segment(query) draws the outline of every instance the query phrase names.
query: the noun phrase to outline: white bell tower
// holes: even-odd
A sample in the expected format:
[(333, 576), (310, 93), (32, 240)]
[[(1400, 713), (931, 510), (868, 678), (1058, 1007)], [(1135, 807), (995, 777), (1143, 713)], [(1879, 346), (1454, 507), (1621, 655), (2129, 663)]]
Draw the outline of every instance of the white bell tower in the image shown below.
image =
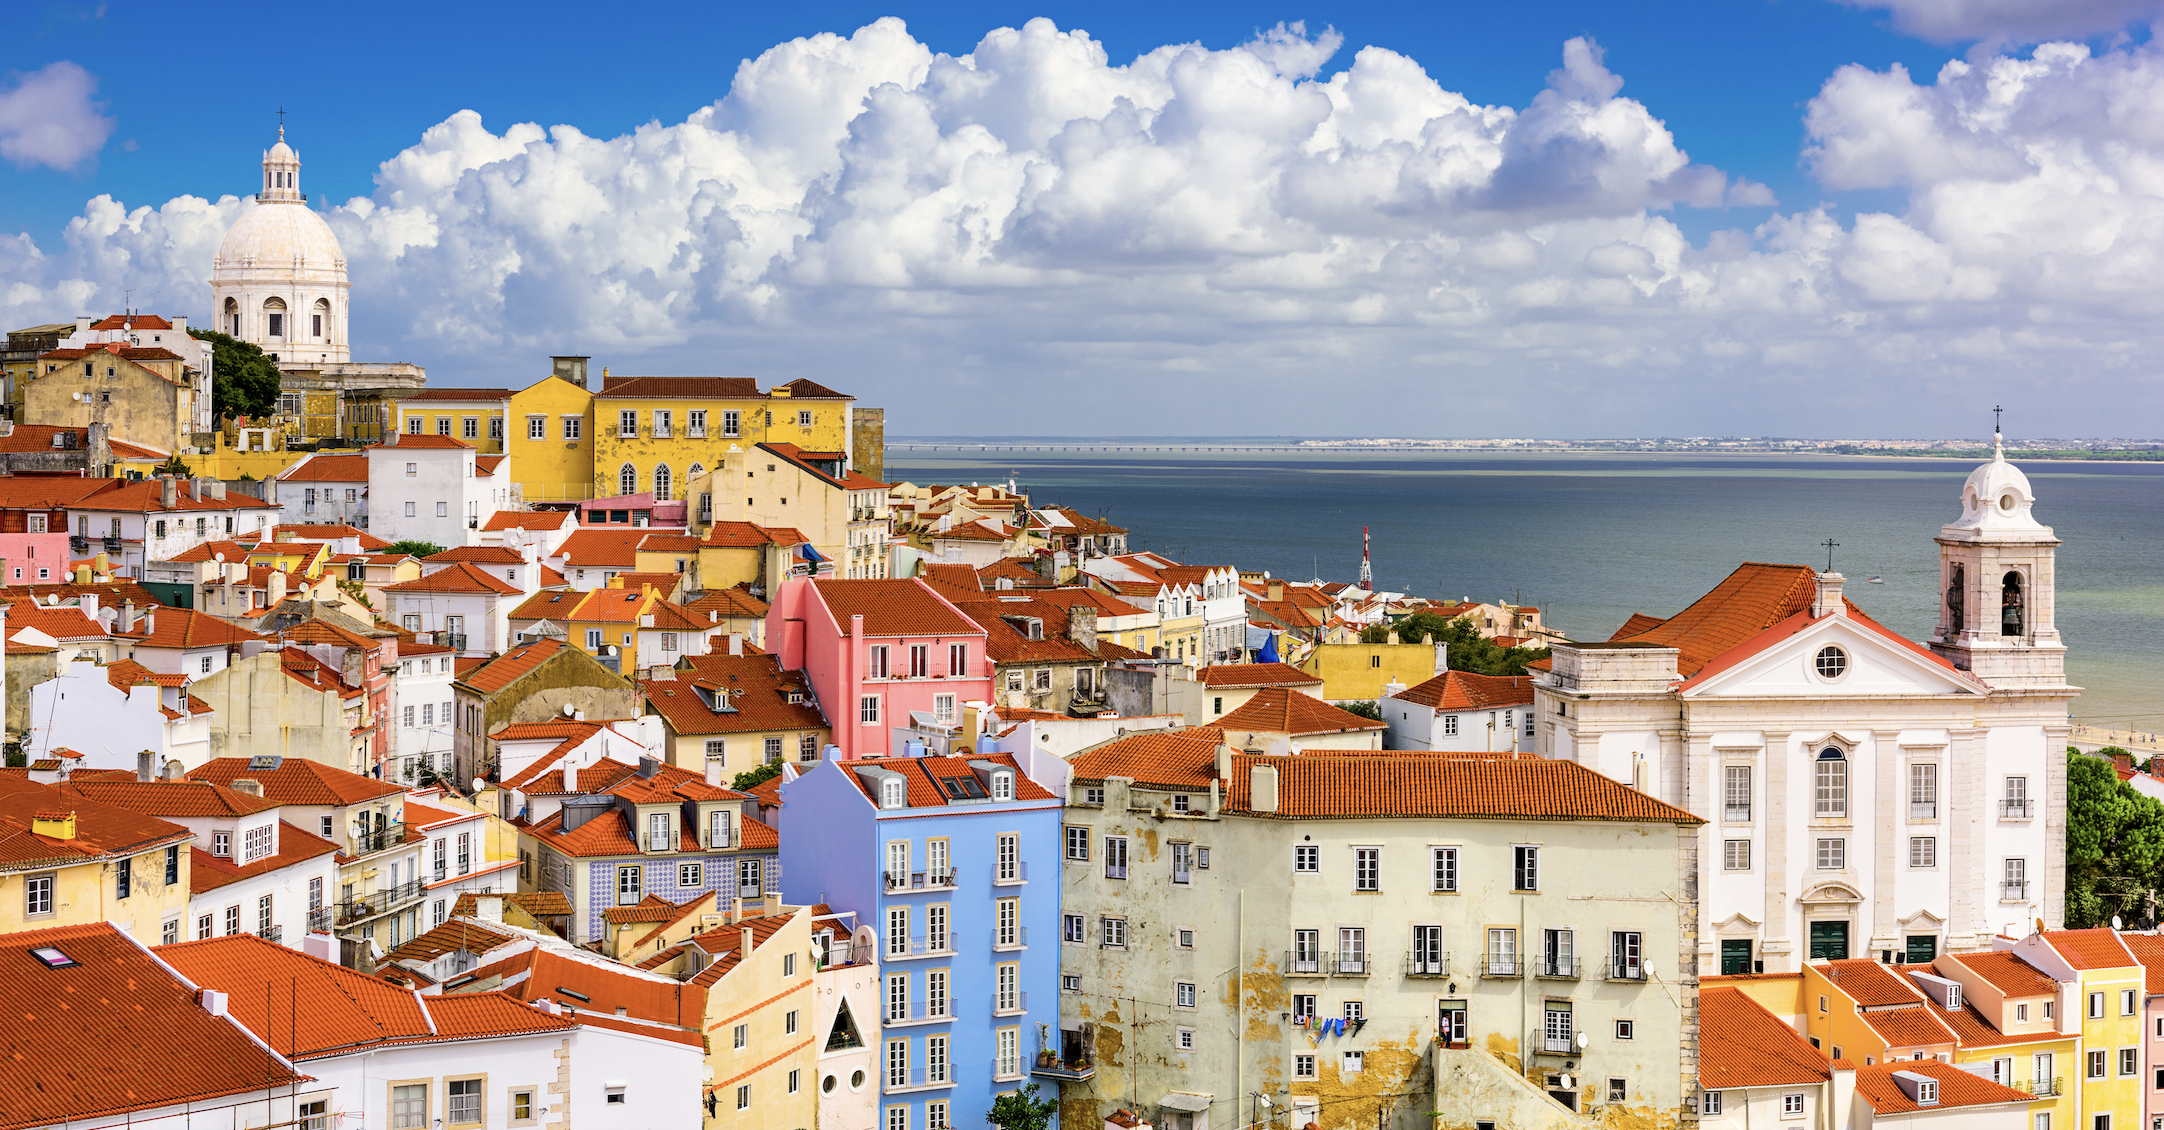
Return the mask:
[(2002, 437), (1995, 431), (1992, 460), (1972, 471), (1962, 490), (1963, 513), (1957, 522), (1944, 526), (1936, 540), (1941, 547), (1940, 618), (1929, 644), (1933, 650), (1998, 690), (2065, 688), (2064, 647), (2055, 626), (2055, 547), (2060, 544), (2052, 529), (2037, 522), (2031, 513), (2035, 497), (2026, 475), (2004, 459)]

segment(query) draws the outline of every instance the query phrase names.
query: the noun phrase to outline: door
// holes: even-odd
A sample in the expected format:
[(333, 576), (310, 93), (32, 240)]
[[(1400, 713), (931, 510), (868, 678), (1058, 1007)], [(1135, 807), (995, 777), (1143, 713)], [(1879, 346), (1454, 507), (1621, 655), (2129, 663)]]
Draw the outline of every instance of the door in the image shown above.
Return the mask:
[(1809, 957), (1813, 960), (1840, 960), (1849, 957), (1848, 938), (1848, 923), (1844, 921), (1834, 922), (1812, 922), (1809, 926)]
[(1752, 942), (1748, 939), (1724, 939), (1721, 943), (1721, 963), (1720, 967), (1722, 975), (1743, 975), (1753, 973)]
[(1413, 930), (1413, 973), (1436, 976), (1443, 974), (1445, 961), (1442, 946), (1442, 928), (1438, 926), (1415, 926)]
[(1463, 1000), (1444, 1000), (1439, 1002), (1438, 1027), (1438, 1037), (1447, 1044), (1461, 1045), (1467, 1042), (1467, 1007)]
[(1905, 959), (1908, 964), (1928, 964), (1935, 960), (1937, 953), (1937, 937), (1932, 935), (1906, 936), (1905, 943)]

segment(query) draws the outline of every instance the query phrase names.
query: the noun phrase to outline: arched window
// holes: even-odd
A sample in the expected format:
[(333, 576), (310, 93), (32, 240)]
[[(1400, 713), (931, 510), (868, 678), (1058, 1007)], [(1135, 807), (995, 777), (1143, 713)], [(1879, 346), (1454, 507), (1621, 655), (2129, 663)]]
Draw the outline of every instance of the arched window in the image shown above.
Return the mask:
[(2021, 575), (2015, 571), (2007, 571), (2002, 582), (2002, 636), (2015, 637), (2024, 635), (2024, 602)]
[(239, 337), (241, 333), (241, 318), (239, 305), (234, 298), (228, 297), (224, 304), (224, 310), (229, 326), (228, 332), (230, 336)]
[(1814, 775), (1815, 797), (1815, 816), (1819, 818), (1838, 818), (1848, 816), (1849, 766), (1843, 751), (1837, 748), (1828, 747), (1819, 752)]
[(330, 305), (327, 299), (319, 299), (315, 302), (312, 314), (312, 337), (319, 339), (325, 338), (330, 321)]
[(627, 462), (620, 467), (619, 478), (619, 493), (626, 495), (637, 493), (639, 480), (638, 473), (635, 467)]
[(672, 481), (671, 470), (666, 463), (656, 465), (653, 475), (654, 496), (656, 501), (669, 501), (672, 497), (671, 491)]
[(688, 490), (705, 472), (702, 464), (695, 462), (686, 471), (685, 479)]
[(1951, 633), (1961, 633), (1965, 628), (1965, 568), (1959, 562), (1952, 564), (1949, 573), (1946, 594), (1947, 620)]
[(283, 338), (286, 332), (285, 321), (286, 305), (281, 298), (273, 297), (265, 301), (263, 308), (266, 316), (266, 336), (272, 338)]

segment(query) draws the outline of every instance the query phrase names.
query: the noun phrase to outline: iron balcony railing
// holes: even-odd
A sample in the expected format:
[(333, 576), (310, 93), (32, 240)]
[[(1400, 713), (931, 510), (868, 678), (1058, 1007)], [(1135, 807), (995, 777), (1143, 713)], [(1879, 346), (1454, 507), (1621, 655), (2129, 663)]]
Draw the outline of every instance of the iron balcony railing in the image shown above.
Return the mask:
[(331, 909), (327, 907), (317, 907), (309, 910), (306, 919), (308, 931), (312, 933), (326, 932), (331, 924)]
[(462, 651), (466, 649), (468, 636), (464, 633), (445, 633), (440, 636), (446, 646), (455, 651)]
[(898, 1091), (954, 1085), (950, 1071), (930, 1072), (922, 1065), (913, 1065), (905, 1071), (898, 1071), (890, 1066), (882, 1076), (885, 1083), (885, 1090), (890, 1093)]
[(1417, 950), (1408, 953), (1405, 958), (1404, 971), (1405, 976), (1430, 977), (1447, 976), (1449, 966), (1449, 954), (1442, 952)]
[(1333, 974), (1341, 976), (1367, 976), (1370, 972), (1370, 962), (1366, 952), (1358, 950), (1345, 950), (1331, 955), (1331, 967)]
[(954, 1019), (951, 1007), (951, 1001), (931, 1002), (920, 1000), (910, 1000), (901, 1007), (896, 1007), (896, 1002), (889, 1001), (885, 1013), (885, 1023), (891, 1025), (950, 1021)]
[(1318, 951), (1287, 950), (1282, 968), (1287, 974), (1321, 976), (1325, 975), (1322, 954)]
[(265, 930), (258, 930), (258, 936), (274, 943), (282, 943), (282, 924), (276, 924)]
[(1485, 960), (1482, 967), (1482, 977), (1517, 977), (1522, 975), (1519, 961), (1513, 955), (1491, 954)]
[(379, 827), (356, 832), (349, 836), (349, 854), (356, 857), (404, 844), (405, 830), (404, 822), (393, 822)]
[(1017, 926), (1006, 928), (995, 927), (993, 931), (993, 949), (998, 950), (1027, 948), (1027, 926)]
[(918, 890), (954, 889), (956, 872), (952, 867), (944, 870), (910, 871), (911, 872), (891, 871), (884, 873), (887, 892)]
[(1643, 965), (1623, 964), (1611, 962), (1608, 971), (1607, 980), (1614, 981), (1642, 982), (1648, 979)]
[(2031, 817), (2031, 802), (2025, 798), (2008, 798), (2001, 801), (2002, 816), (2006, 818), (2023, 819)]
[(396, 911), (422, 897), (424, 887), (418, 879), (391, 886), (362, 897), (337, 903), (337, 925), (343, 926)]
[(1540, 978), (1574, 980), (1582, 977), (1581, 968), (1572, 955), (1557, 955), (1542, 958), (1537, 964), (1536, 975)]
[(1559, 1035), (1543, 1035), (1542, 1051), (1550, 1053), (1572, 1053), (1576, 1051), (1572, 1037), (1568, 1033)]
[(936, 938), (913, 937), (899, 943), (890, 938), (884, 947), (878, 951), (888, 960), (938, 956), (951, 956), (954, 952), (950, 934)]
[(2062, 1093), (2063, 1077), (2056, 1076), (2048, 1078), (2038, 1077), (2015, 1084), (2015, 1088), (2037, 1096), (2054, 1096)]
[(1747, 804), (1741, 805), (1724, 805), (1724, 821), (1738, 823), (1750, 822), (1751, 818), (1751, 806)]
[(868, 943), (858, 944), (837, 940), (828, 944), (823, 955), (816, 965), (822, 970), (875, 962), (877, 955), (877, 946)]

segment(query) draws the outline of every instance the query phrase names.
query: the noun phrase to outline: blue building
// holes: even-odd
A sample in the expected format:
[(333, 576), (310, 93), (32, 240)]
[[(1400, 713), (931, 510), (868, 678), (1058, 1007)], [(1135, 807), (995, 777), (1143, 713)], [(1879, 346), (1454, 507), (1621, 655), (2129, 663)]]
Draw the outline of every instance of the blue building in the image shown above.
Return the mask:
[(1058, 1033), (1060, 871), (1056, 860), (1063, 802), (1004, 754), (824, 761), (783, 786), (779, 820), (784, 898), (790, 902), (865, 908), (878, 937), (881, 986), (879, 1069), (881, 1100), (879, 1130), (947, 1130), (982, 1126), (995, 1096), (1024, 1086), (1038, 1057), (1042, 1032)]

